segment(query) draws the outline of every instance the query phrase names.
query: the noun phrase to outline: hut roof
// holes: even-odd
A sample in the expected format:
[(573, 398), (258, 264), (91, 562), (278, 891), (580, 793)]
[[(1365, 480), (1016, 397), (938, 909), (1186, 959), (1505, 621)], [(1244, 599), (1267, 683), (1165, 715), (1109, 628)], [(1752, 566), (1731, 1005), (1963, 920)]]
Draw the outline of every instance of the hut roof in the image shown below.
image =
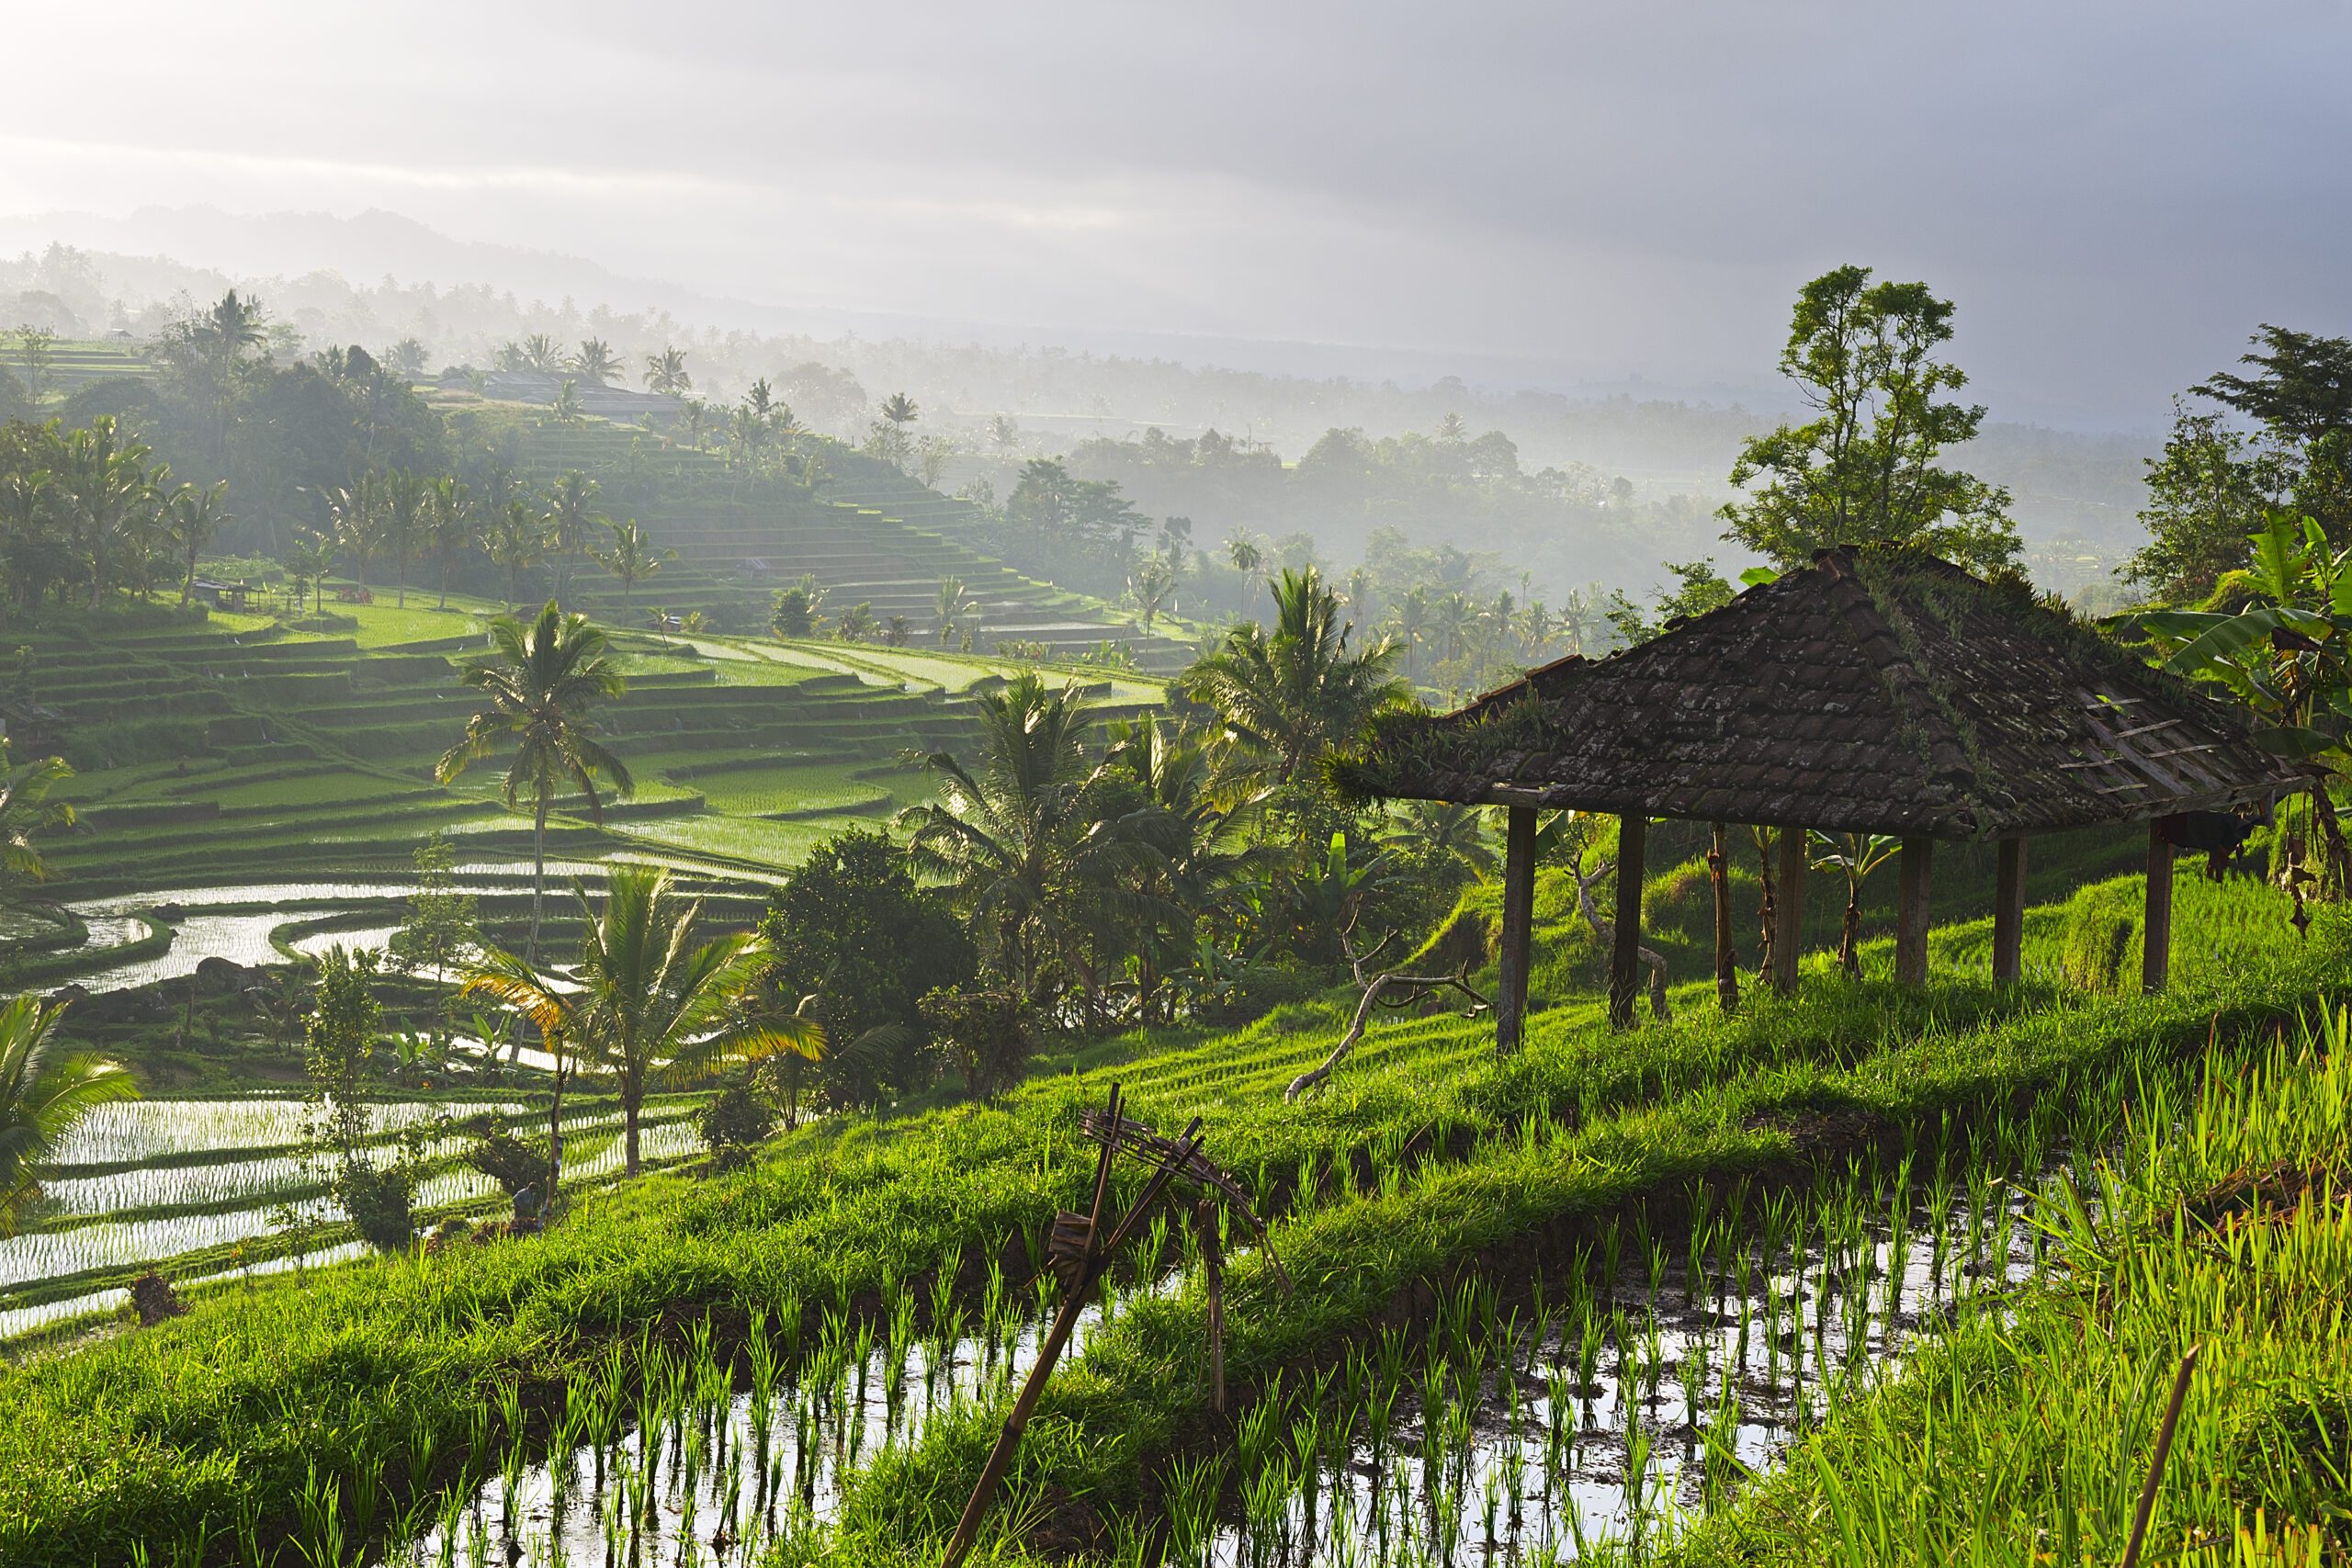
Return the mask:
[(1944, 560), (1889, 547), (1840, 547), (1647, 642), (1597, 660), (1573, 657), (1540, 669), (1450, 715), (1393, 716), (1361, 753), (1336, 765), (1337, 783), (1358, 795), (1575, 808), (1689, 818), (1963, 839), (2067, 829), (2272, 801), (2306, 781), (2256, 744), (2249, 717), (2036, 602), (2023, 583), (1985, 583)]

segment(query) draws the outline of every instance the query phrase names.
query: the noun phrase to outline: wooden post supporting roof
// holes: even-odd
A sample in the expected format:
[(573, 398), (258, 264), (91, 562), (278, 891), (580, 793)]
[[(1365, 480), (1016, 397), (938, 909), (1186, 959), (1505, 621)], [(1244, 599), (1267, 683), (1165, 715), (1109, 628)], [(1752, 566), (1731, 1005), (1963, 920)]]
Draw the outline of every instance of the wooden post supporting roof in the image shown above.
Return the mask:
[(1615, 917), (1609, 987), (1610, 1020), (1613, 1028), (1627, 1029), (1634, 1025), (1640, 967), (1641, 909), (1646, 816), (1637, 810), (1620, 816)]
[(1894, 975), (1899, 984), (1916, 987), (1926, 985), (1928, 975), (1930, 878), (1934, 840), (1925, 837), (1905, 837), (1901, 843), (1898, 864), (1899, 885)]
[(1530, 962), (1537, 810), (1533, 807), (1514, 806), (1508, 808), (1500, 930), (1498, 942), (1497, 1046), (1498, 1054), (1515, 1053), (1521, 1045)]
[(1709, 868), (1714, 916), (1715, 969), (1720, 1009), (1727, 1014), (1736, 1010), (1739, 998), (1736, 955), (1733, 941), (1730, 894), (1728, 830), (1724, 822), (1713, 823), (1706, 862)]
[(2020, 979), (2027, 843), (2022, 836), (2009, 836), (1999, 840), (1992, 960), (1993, 979), (1996, 985), (2013, 984)]
[(1773, 986), (1783, 995), (1793, 995), (1797, 987), (1802, 936), (1803, 896), (1807, 866), (1807, 838), (1803, 828), (1786, 827), (1780, 829), (1775, 897), (1775, 927), (1772, 960)]
[(2145, 880), (2143, 992), (2152, 994), (2164, 990), (2167, 983), (2173, 902), (2174, 846), (2164, 837), (2160, 821), (2150, 822)]

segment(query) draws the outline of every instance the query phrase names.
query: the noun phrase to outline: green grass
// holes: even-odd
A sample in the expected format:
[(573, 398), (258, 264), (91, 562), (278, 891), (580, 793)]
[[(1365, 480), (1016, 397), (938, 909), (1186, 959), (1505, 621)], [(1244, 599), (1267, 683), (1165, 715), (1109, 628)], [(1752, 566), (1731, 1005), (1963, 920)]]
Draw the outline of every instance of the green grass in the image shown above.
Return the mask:
[[(1135, 1039), (1101, 1050), (1086, 1072), (1033, 1081), (997, 1108), (941, 1111), (894, 1126), (833, 1122), (785, 1140), (756, 1172), (705, 1184), (661, 1177), (592, 1201), (547, 1238), (414, 1264), (377, 1262), (206, 1303), (187, 1319), (0, 1376), (18, 1438), (0, 1459), (0, 1553), (28, 1563), (83, 1562), (121, 1541), (126, 1519), (168, 1540), (254, 1506), (275, 1520), (320, 1463), (370, 1495), (427, 1438), (448, 1453), (474, 1409), (511, 1379), (541, 1402), (648, 1322), (711, 1319), (739, 1328), (754, 1308), (814, 1322), (825, 1307), (872, 1314), (960, 1258), (951, 1288), (977, 1289), (981, 1259), (1008, 1256), (1025, 1275), (1023, 1243), (1059, 1207), (1077, 1206), (1090, 1161), (1071, 1121), (1115, 1077), (1133, 1088), (1136, 1112), (1164, 1126), (1208, 1115), (1213, 1150), (1263, 1195), (1358, 1155), (1399, 1174), (1380, 1190), (1318, 1202), (1281, 1224), (1275, 1242), (1302, 1290), (1284, 1298), (1252, 1260), (1236, 1268), (1227, 1349), (1240, 1387), (1378, 1319), (1402, 1291), (1534, 1235), (1555, 1238), (1645, 1197), (1806, 1158), (1792, 1122), (1836, 1112), (1914, 1136), (2149, 1051), (2194, 1052), (2215, 1028), (2236, 1039), (2339, 983), (2352, 934), (2331, 910), (2304, 945), (2284, 935), (2277, 896), (2244, 883), (2183, 889), (2178, 985), (2159, 998), (2095, 998), (2041, 983), (2005, 994), (1951, 972), (1924, 998), (1812, 973), (1805, 994), (1720, 1020), (1686, 990), (1683, 1023), (1614, 1035), (1582, 999), (1539, 1013), (1521, 1057), (1496, 1063), (1485, 1021), (1413, 1019), (1383, 1028), (1320, 1098), (1287, 1107), (1276, 1085), (1329, 1047), (1338, 1003), (1288, 1009), (1233, 1035)], [(1198, 1285), (1134, 1306), (1051, 1393), (1033, 1427), (1020, 1483), (1077, 1485), (1105, 1507), (1138, 1506), (1152, 1465), (1202, 1432)], [(988, 1419), (951, 1420), (857, 1489), (839, 1550), (892, 1559), (952, 1519)], [(2045, 914), (2030, 939), (2041, 953), (2062, 921)], [(1983, 937), (1970, 928), (1937, 935), (1943, 951)], [(1416, 1137), (1419, 1164), (1397, 1163)]]

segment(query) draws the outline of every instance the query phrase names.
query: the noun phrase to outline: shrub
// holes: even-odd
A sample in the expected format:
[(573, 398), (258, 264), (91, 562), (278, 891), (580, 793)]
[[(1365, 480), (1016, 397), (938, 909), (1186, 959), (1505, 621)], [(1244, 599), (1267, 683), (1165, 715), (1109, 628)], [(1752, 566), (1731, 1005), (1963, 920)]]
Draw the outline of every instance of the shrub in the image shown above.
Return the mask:
[(775, 1111), (752, 1088), (747, 1077), (739, 1077), (727, 1083), (707, 1101), (697, 1116), (697, 1130), (702, 1140), (714, 1156), (723, 1160), (764, 1140), (774, 1129), (777, 1118)]
[(519, 1138), (501, 1123), (485, 1117), (477, 1122), (478, 1140), (461, 1155), (461, 1164), (496, 1181), (510, 1199), (526, 1188), (544, 1182), (549, 1165), (548, 1150), (543, 1143)]
[(1026, 999), (1002, 991), (944, 988), (933, 990), (921, 1000), (923, 1017), (941, 1046), (958, 1064), (973, 1099), (987, 1100), (1019, 1077), (1035, 1046), (1031, 1006)]
[(386, 1254), (406, 1252), (415, 1234), (413, 1209), (413, 1173), (403, 1165), (381, 1169), (356, 1159), (345, 1163), (335, 1184), (335, 1194), (364, 1240)]

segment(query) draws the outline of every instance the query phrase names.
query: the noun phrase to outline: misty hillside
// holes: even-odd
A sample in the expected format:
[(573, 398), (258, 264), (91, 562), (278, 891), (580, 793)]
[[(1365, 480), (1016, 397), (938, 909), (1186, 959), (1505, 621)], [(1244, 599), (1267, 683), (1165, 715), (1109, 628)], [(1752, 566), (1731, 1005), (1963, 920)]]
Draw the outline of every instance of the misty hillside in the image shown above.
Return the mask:
[[(1411, 380), (1294, 374), (1223, 364), (915, 333), (870, 336), (839, 313), (806, 312), (797, 331), (765, 325), (793, 313), (623, 277), (589, 261), (513, 247), (459, 243), (393, 215), (245, 219), (199, 212), (144, 215), (110, 230), (125, 238), (157, 235), (272, 270), (238, 269), (55, 244), (0, 263), (0, 323), (45, 327), (63, 337), (151, 339), (200, 301), (234, 286), (263, 299), (284, 358), (345, 343), (388, 352), (406, 340), (427, 370), (490, 365), (502, 345), (531, 337), (609, 343), (631, 379), (648, 354), (673, 344), (686, 350), (696, 395), (724, 405), (764, 377), (808, 428), (853, 441), (865, 437), (882, 398), (903, 391), (921, 406), (931, 477), (950, 491), (978, 478), (997, 496), (1010, 491), (1021, 459), (1065, 456), (1084, 478), (1116, 480), (1148, 517), (1185, 516), (1207, 544), (1241, 533), (1312, 536), (1316, 557), (1336, 566), (1359, 562), (1376, 529), (1511, 558), (1509, 573), (1555, 594), (1588, 583), (1646, 592), (1661, 581), (1663, 561), (1712, 556), (1729, 567), (1746, 563), (1713, 519), (1738, 443), (1792, 412), (1764, 396), (1743, 402), (1566, 392), (1448, 374)], [(2153, 443), (1990, 422), (1962, 460), (2010, 491), (2037, 579), (2069, 594), (2098, 583), (2140, 541), (2141, 466)], [(1351, 479), (1333, 478), (1358, 453), (1447, 428), (1452, 420), (1485, 445), (1449, 472), (1375, 463)], [(1199, 465), (1171, 456), (1211, 434), (1248, 460)], [(1283, 345), (1258, 345), (1260, 358), (1280, 360)]]

